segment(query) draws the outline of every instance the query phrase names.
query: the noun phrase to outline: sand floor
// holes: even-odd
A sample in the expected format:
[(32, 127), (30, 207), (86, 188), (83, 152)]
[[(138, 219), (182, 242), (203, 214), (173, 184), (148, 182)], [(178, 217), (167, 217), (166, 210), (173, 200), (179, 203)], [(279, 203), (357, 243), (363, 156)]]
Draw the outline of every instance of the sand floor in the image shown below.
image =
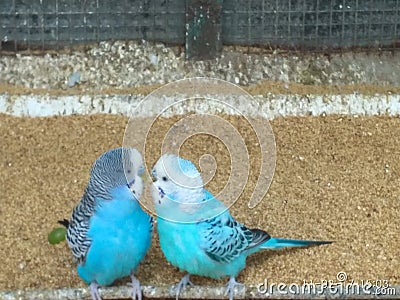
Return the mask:
[[(400, 284), (400, 217), (400, 117), (360, 117), (329, 116), (325, 117), (281, 118), (271, 122), (277, 145), (277, 162), (275, 175), (269, 193), (255, 209), (249, 209), (246, 204), (255, 180), (252, 176), (242, 196), (231, 209), (232, 215), (250, 227), (261, 227), (274, 236), (313, 239), (335, 240), (335, 244), (307, 249), (259, 253), (250, 257), (246, 268), (239, 276), (238, 281), (256, 284), (268, 277), (269, 282), (301, 283), (307, 281), (335, 280), (338, 272), (346, 272), (349, 279), (359, 282), (363, 280), (387, 280), (391, 284)], [(91, 164), (103, 152), (110, 148), (121, 146), (127, 117), (105, 115), (38, 118), (22, 118), (0, 115), (0, 196), (0, 256), (2, 260), (0, 271), (0, 289), (78, 287), (84, 285), (77, 275), (70, 251), (65, 243), (54, 246), (47, 243), (47, 234), (57, 225), (57, 220), (69, 217), (72, 209), (79, 199), (87, 181)], [(160, 250), (155, 233), (151, 250), (139, 268), (138, 277), (144, 285), (175, 284), (183, 274), (166, 262)], [(184, 144), (183, 151), (185, 158), (196, 159), (207, 149), (214, 154), (221, 167), (228, 162), (223, 146), (212, 141), (198, 137)], [(157, 134), (163, 134), (163, 130), (155, 130), (149, 141), (149, 165), (157, 159)], [(210, 190), (217, 191), (224, 179), (224, 172), (217, 172), (215, 180), (210, 183)], [(223, 284), (215, 281), (194, 277), (193, 282), (200, 284)], [(176, 120), (170, 118), (155, 125), (165, 129)], [(254, 150), (252, 161), (257, 169), (257, 150)], [(233, 122), (240, 123), (238, 119), (231, 117)]]

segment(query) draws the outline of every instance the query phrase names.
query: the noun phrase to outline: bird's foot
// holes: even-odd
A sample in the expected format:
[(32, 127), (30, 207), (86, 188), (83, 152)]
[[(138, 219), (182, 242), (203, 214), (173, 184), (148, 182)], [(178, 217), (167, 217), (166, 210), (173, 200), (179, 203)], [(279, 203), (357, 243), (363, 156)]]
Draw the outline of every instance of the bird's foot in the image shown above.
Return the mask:
[(229, 300), (233, 300), (234, 292), (234, 288), (237, 287), (242, 287), (245, 285), (241, 283), (240, 283), (235, 280), (235, 277), (231, 276), (226, 286), (226, 295), (230, 296), (229, 297)]
[(186, 288), (187, 285), (194, 286), (194, 285), (190, 280), (190, 274), (186, 274), (181, 280), (178, 284), (175, 289), (176, 289), (176, 300), (178, 300), (179, 295), (182, 290)]
[(128, 283), (128, 285), (131, 285), (133, 289), (132, 294), (132, 299), (135, 300), (142, 300), (142, 295), (141, 286), (139, 280), (132, 274), (130, 275), (131, 279), (131, 283)]
[(102, 300), (99, 293), (98, 288), (99, 287), (96, 281), (92, 281), (94, 282), (91, 282), (90, 287), (90, 292), (93, 300)]

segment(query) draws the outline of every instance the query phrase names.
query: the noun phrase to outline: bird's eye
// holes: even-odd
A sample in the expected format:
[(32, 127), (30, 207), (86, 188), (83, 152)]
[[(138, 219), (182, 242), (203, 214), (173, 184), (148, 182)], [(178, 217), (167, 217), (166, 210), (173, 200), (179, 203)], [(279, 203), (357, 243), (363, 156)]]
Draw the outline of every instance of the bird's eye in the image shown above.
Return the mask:
[(128, 168), (127, 173), (130, 174), (131, 172), (130, 168), (129, 170)]
[(167, 181), (169, 179), (165, 176), (163, 176), (162, 179), (163, 181)]

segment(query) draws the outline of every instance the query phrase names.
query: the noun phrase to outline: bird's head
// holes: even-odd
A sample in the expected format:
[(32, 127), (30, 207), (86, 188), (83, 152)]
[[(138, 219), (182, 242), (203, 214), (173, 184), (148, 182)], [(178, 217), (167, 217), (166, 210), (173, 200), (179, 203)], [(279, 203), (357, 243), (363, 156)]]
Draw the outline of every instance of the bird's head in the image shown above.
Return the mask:
[(171, 154), (164, 154), (157, 162), (151, 171), (153, 179), (152, 195), (158, 217), (176, 222), (190, 223), (212, 218), (224, 212), (226, 208), (223, 203), (216, 200), (204, 187), (204, 183), (200, 173), (192, 162)]
[(118, 188), (129, 196), (128, 192), (130, 191), (136, 199), (140, 199), (143, 192), (143, 181), (141, 176), (144, 171), (144, 167), (141, 154), (135, 148), (117, 148), (108, 151), (101, 155), (94, 163), (91, 170), (88, 189), (94, 197), (104, 199), (111, 199)]
[(152, 194), (156, 207), (163, 205), (167, 205), (166, 200), (170, 200), (179, 203), (196, 203), (202, 200), (204, 196), (203, 181), (199, 172), (194, 164), (190, 161), (171, 154), (164, 154), (157, 162), (154, 166), (151, 172), (153, 179), (153, 189)]

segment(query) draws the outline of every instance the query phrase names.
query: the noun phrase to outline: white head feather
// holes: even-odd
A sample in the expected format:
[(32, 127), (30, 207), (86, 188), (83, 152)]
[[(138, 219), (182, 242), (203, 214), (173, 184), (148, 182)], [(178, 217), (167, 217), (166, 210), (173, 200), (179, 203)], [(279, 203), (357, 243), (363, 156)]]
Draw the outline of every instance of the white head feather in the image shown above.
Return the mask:
[(215, 216), (225, 209), (222, 203), (215, 201), (210, 201), (210, 194), (206, 192), (203, 186), (204, 184), (200, 173), (192, 162), (171, 154), (165, 154), (160, 158), (152, 169), (153, 183), (152, 194), (156, 209), (159, 217), (175, 221), (184, 222), (193, 222)]

